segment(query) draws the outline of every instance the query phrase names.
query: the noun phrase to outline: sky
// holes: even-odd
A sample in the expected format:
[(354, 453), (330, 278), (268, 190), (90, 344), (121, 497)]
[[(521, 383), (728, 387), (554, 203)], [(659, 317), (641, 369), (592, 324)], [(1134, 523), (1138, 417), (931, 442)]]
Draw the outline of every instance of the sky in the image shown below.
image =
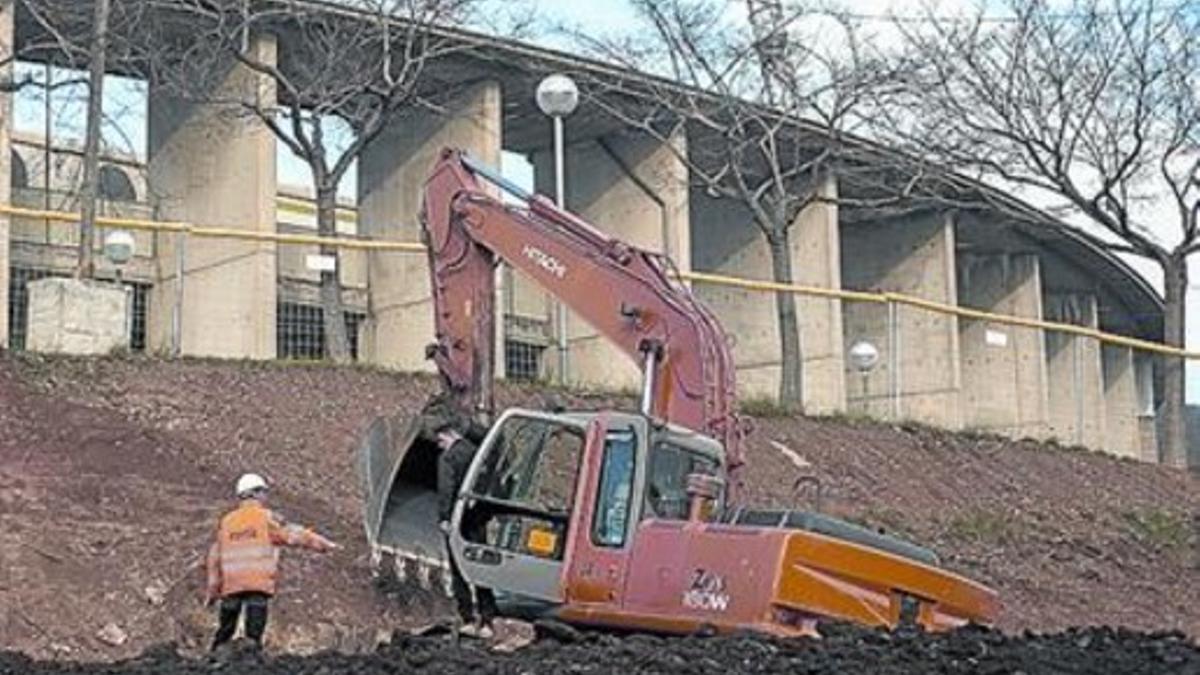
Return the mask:
[[(625, 0), (529, 0), (524, 6), (535, 15), (540, 23), (537, 41), (551, 48), (570, 49), (569, 39), (559, 28), (581, 29), (593, 36), (620, 34), (636, 26), (635, 16)], [(144, 156), (146, 140), (145, 85), (137, 81), (111, 77), (106, 80), (104, 108), (111, 121), (105, 125), (105, 142), (115, 150)], [(896, 39), (886, 19), (888, 15), (911, 16), (924, 4), (908, 0), (842, 0), (840, 4), (849, 11), (864, 18), (867, 28), (875, 32), (876, 41), (884, 42)], [(51, 103), (53, 136), (57, 139), (82, 139), (86, 89), (80, 86), (55, 89)], [(45, 98), (38, 89), (30, 88), (15, 96), (15, 119), (18, 130), (39, 135), (43, 133), (46, 116)], [(950, 16), (983, 8), (992, 16), (1006, 15), (999, 0), (928, 0), (940, 16)], [(307, 167), (280, 143), (278, 158), (278, 171), (281, 184), (306, 186), (310, 179)], [(520, 156), (504, 153), (501, 169), (510, 179), (528, 189), (532, 189), (532, 167)], [(1199, 285), (1193, 288), (1189, 305), (1188, 348), (1200, 350), (1200, 289)], [(1142, 259), (1125, 258), (1136, 270), (1161, 289), (1161, 277), (1156, 266)], [(1200, 365), (1188, 366), (1188, 400), (1200, 402)], [(490, 17), (502, 17), (512, 13), (510, 0), (483, 0), (489, 5), (483, 14)], [(352, 200), (357, 190), (353, 168), (341, 185), (340, 194)], [(36, 77), (42, 77), (42, 67), (18, 64), (18, 76), (27, 72)], [(1192, 263), (1192, 277), (1200, 279), (1200, 260)], [(742, 10), (743, 3), (730, 2), (735, 19)], [(72, 76), (67, 73), (55, 72), (58, 81)]]

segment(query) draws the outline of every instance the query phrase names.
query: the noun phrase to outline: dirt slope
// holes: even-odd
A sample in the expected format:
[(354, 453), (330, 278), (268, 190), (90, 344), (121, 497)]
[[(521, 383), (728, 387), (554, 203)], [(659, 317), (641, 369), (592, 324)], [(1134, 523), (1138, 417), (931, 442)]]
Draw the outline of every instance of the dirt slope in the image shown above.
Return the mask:
[[(285, 556), (284, 578), (269, 640), (280, 649), (302, 651), (324, 646), (360, 647), (372, 643), (379, 630), (426, 620), (435, 609), (428, 597), (386, 598), (373, 587), (359, 519), (359, 498), (351, 448), (361, 429), (378, 413), (417, 409), (433, 380), (364, 370), (238, 363), (0, 358), (0, 607), (0, 646), (54, 658), (90, 659), (128, 656), (155, 642), (174, 639), (190, 647), (207, 638), (212, 616), (198, 606), (203, 571), (197, 566), (217, 515), (229, 505), (229, 485), (241, 470), (262, 470), (276, 485), (272, 504), (297, 521), (315, 524), (349, 546), (329, 559), (300, 552)], [(1177, 472), (1049, 446), (844, 420), (757, 419), (747, 478), (755, 502), (797, 505), (790, 487), (799, 470), (783, 446), (825, 484), (822, 509), (901, 533), (933, 546), (949, 566), (997, 587), (1007, 606), (1001, 628), (1050, 630), (1078, 624), (1105, 624), (1200, 633), (1200, 480)], [(129, 636), (118, 648), (104, 643), (95, 634), (112, 622)], [(532, 387), (502, 389), (505, 404), (537, 402)], [(591, 396), (581, 402), (593, 406), (623, 401)]]

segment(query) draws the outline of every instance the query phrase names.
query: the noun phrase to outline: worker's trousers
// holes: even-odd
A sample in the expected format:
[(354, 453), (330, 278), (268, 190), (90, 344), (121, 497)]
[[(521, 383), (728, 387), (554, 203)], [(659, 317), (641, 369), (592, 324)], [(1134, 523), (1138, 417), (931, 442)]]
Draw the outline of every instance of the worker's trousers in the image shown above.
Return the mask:
[(257, 592), (244, 592), (230, 595), (221, 599), (219, 611), (219, 625), (211, 646), (213, 650), (232, 639), (236, 631), (239, 618), (245, 614), (244, 629), (245, 636), (257, 645), (261, 646), (267, 623), (269, 595)]
[(493, 592), (489, 588), (475, 587), (475, 596), (473, 600), (470, 586), (461, 572), (450, 548), (449, 536), (446, 537), (447, 557), (451, 578), (451, 588), (459, 615), (463, 622), (472, 623), (477, 618), (482, 624), (490, 624), (498, 612)]

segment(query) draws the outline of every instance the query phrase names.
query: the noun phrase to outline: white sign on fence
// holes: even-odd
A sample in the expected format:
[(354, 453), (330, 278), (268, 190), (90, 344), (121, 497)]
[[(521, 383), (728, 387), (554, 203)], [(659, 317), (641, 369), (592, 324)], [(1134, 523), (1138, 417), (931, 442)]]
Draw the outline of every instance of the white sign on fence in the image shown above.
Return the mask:
[(337, 266), (337, 260), (336, 256), (328, 255), (310, 254), (306, 256), (306, 266), (308, 270), (322, 272), (332, 272), (336, 270)]
[(990, 346), (1005, 347), (1008, 345), (1008, 336), (1006, 332), (998, 331), (989, 329), (985, 331), (985, 343)]

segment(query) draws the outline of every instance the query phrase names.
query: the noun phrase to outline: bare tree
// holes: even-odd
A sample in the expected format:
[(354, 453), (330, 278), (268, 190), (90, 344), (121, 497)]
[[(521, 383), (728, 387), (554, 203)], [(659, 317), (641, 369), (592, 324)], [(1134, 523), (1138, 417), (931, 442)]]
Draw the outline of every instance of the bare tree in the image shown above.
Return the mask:
[[(83, 177), (77, 200), (81, 215), (76, 278), (91, 278), (94, 274), (95, 218), (97, 210), (99, 163), (104, 125), (107, 120), (102, 106), (104, 81), (111, 51), (117, 61), (127, 57), (130, 51), (128, 44), (120, 40), (115, 44), (110, 43), (110, 33), (128, 37), (136, 34), (145, 4), (139, 0), (117, 0), (115, 5), (109, 0), (98, 0), (94, 3), (81, 3), (71, 0), (17, 0), (5, 11), (19, 11), (28, 18), (32, 34), (24, 39), (21, 49), (6, 55), (6, 62), (22, 59), (40, 60), (78, 71), (89, 70), (87, 77), (71, 77), (52, 81), (40, 81), (29, 74), (0, 84), (0, 89), (15, 91), (31, 87), (43, 88), (48, 96), (52, 90), (86, 84), (88, 93), (85, 119)], [(48, 137), (44, 140), (48, 148), (53, 139)]]
[[(316, 200), (318, 235), (336, 237), (337, 189), (361, 153), (402, 109), (422, 106), (436, 107), (436, 95), (423, 88), (428, 63), (464, 46), (438, 28), (465, 19), (475, 0), (344, 0), (336, 4), (276, 0), (176, 0), (174, 10), (184, 13), (191, 36), (184, 48), (178, 40), (167, 41), (146, 57), (158, 71), (155, 79), (182, 96), (229, 107), (264, 123), (282, 144), (309, 167)], [(342, 307), (339, 272), (321, 271), (320, 292), (327, 357), (340, 363), (349, 360), (348, 338)], [(270, 81), (277, 93), (278, 102), (256, 96), (210, 98), (219, 88), (205, 81), (203, 71), (224, 72), (213, 64), (231, 59)], [(249, 48), (249, 37), (262, 31), (286, 35), (287, 51), (277, 60), (266, 60)], [(322, 247), (322, 255), (338, 256), (336, 247)]]
[[(1164, 272), (1166, 344), (1184, 346), (1189, 255), (1200, 249), (1200, 85), (1200, 2), (1173, 3), (1078, 0), (1067, 4), (1032, 0), (1009, 0), (1010, 20), (997, 21), (985, 19), (951, 20), (927, 14), (920, 20), (895, 23), (917, 68), (883, 100), (873, 117), (881, 137), (932, 161), (992, 183), (1023, 188), (1029, 198), (1046, 200), (1074, 215), (1111, 251), (1144, 257), (1156, 263)], [(1184, 429), (1184, 362), (1178, 357), (1163, 360), (1163, 461), (1181, 467), (1187, 462)]]
[[(631, 0), (644, 27), (631, 36), (606, 43), (579, 36), (598, 55), (630, 67), (664, 76), (664, 81), (584, 77), (589, 98), (634, 129), (666, 141), (685, 129), (692, 140), (685, 149), (668, 142), (689, 171), (690, 179), (711, 196), (744, 204), (768, 244), (774, 282), (792, 283), (791, 230), (800, 212), (815, 202), (837, 199), (821, 188), (834, 174), (840, 178), (867, 166), (855, 159), (864, 146), (845, 137), (857, 124), (857, 109), (870, 90), (890, 80), (884, 62), (870, 55), (859, 43), (859, 27), (849, 17), (782, 0), (746, 0), (746, 23), (729, 18), (729, 3), (706, 0)], [(799, 410), (803, 404), (802, 356), (795, 295), (779, 291), (775, 296), (782, 364), (779, 399), (782, 404)], [(834, 32), (834, 40), (819, 37), (816, 32)]]
[(80, 232), (76, 278), (91, 278), (95, 272), (94, 256), (96, 203), (98, 183), (103, 87), (106, 71), (108, 41), (111, 4), (109, 0), (96, 0), (91, 36), (92, 42), (89, 58), (88, 100), (83, 165), (83, 181), (80, 191), (81, 211)]

